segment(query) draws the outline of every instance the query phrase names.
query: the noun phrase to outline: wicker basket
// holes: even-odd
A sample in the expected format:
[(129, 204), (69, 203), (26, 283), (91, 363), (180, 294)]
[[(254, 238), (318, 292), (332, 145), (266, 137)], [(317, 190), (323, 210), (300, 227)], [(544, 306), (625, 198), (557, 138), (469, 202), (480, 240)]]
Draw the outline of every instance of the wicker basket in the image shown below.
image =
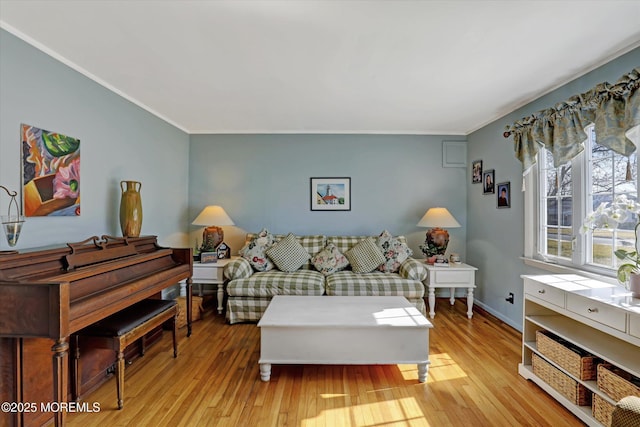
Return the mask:
[[(187, 325), (186, 310), (186, 297), (181, 296), (177, 298), (178, 307), (177, 322), (178, 329)], [(201, 319), (201, 315), (203, 311), (202, 302), (202, 297), (192, 296), (192, 322), (196, 321)]]
[(593, 393), (593, 400), (592, 411), (595, 419), (606, 427), (610, 427), (611, 425), (612, 413), (615, 408), (615, 406), (597, 394)]
[(573, 403), (580, 406), (590, 406), (592, 394), (588, 389), (569, 376), (553, 366), (535, 353), (532, 353), (532, 361), (533, 373), (539, 377), (549, 385), (564, 396)]
[(632, 375), (621, 369), (609, 364), (599, 364), (597, 371), (597, 385), (599, 389), (607, 394), (612, 400), (617, 401), (627, 396), (635, 396), (640, 397), (640, 378), (635, 377)]
[(546, 357), (568, 372), (574, 377), (584, 381), (589, 380), (595, 380), (597, 376), (597, 365), (599, 359), (580, 348), (544, 330), (538, 330), (536, 333), (536, 342), (538, 351)]

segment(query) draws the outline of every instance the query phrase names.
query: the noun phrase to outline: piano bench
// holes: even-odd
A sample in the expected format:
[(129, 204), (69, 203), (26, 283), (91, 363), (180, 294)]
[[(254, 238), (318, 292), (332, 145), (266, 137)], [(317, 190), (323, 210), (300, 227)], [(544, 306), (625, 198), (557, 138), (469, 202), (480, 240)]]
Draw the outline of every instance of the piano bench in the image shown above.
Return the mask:
[(116, 378), (118, 409), (123, 409), (125, 360), (124, 359), (124, 352), (127, 346), (139, 339), (142, 338), (141, 355), (144, 355), (145, 347), (143, 336), (160, 325), (170, 321), (172, 329), (174, 358), (177, 357), (177, 347), (176, 334), (177, 326), (176, 321), (178, 309), (176, 301), (170, 300), (146, 299), (124, 309), (77, 332), (74, 336), (73, 343), (74, 343), (72, 375), (73, 399), (79, 400), (81, 379), (78, 373), (80, 355), (78, 341), (78, 336), (86, 337), (87, 345), (96, 348), (102, 348), (114, 350), (117, 356), (116, 371)]

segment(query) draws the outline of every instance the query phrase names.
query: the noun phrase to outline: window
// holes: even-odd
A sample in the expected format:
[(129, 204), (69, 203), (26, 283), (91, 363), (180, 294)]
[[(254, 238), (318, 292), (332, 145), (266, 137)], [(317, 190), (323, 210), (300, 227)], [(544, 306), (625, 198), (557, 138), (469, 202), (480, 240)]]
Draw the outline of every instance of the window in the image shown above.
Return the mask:
[(529, 229), (525, 234), (525, 245), (532, 245), (524, 251), (534, 258), (540, 258), (546, 261), (601, 272), (618, 267), (614, 251), (620, 248), (628, 248), (634, 245), (635, 238), (634, 233), (635, 219), (626, 223), (615, 229), (599, 229), (582, 234), (580, 231), (584, 218), (603, 202), (610, 202), (617, 196), (623, 194), (633, 200), (637, 199), (637, 157), (635, 153), (628, 158), (597, 144), (594, 129), (592, 125), (587, 130), (588, 138), (584, 152), (565, 164), (555, 167), (551, 153), (544, 149), (539, 150), (537, 168), (527, 179), (535, 188), (534, 194), (525, 198), (525, 213), (532, 208), (537, 214), (529, 214)]

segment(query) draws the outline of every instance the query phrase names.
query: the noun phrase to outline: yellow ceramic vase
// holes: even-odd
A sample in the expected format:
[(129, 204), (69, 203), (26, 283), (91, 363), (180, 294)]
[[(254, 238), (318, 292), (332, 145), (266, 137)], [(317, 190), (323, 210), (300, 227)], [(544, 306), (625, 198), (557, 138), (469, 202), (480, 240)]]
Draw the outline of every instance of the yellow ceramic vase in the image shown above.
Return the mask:
[(141, 197), (140, 195), (141, 183), (136, 181), (121, 181), (120, 184), (122, 192), (120, 207), (120, 223), (123, 237), (138, 237), (140, 234), (143, 216), (142, 211)]

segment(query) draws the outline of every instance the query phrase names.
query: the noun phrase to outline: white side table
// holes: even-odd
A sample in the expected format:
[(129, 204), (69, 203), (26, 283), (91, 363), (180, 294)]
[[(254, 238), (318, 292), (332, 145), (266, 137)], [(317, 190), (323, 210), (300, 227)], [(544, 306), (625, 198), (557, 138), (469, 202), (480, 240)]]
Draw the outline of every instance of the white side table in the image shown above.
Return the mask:
[[(202, 264), (199, 262), (193, 262), (193, 270), (192, 283), (198, 285), (198, 290), (196, 295), (201, 296), (208, 294), (215, 292), (213, 291), (208, 291), (203, 289), (203, 285), (217, 285), (217, 309), (218, 313), (223, 313), (224, 286), (225, 282), (223, 273), (225, 265), (231, 261), (238, 258), (237, 256), (233, 256), (229, 259), (220, 259), (213, 263), (208, 263)], [(184, 282), (181, 282), (180, 296), (186, 296), (186, 286)]]
[(428, 276), (424, 283), (428, 288), (428, 292), (429, 314), (432, 319), (435, 315), (435, 288), (450, 288), (450, 302), (452, 306), (455, 301), (455, 288), (467, 288), (467, 315), (470, 320), (472, 318), (473, 296), (475, 286), (475, 272), (478, 268), (465, 264), (450, 264), (449, 267), (438, 267), (424, 263), (428, 271)]

